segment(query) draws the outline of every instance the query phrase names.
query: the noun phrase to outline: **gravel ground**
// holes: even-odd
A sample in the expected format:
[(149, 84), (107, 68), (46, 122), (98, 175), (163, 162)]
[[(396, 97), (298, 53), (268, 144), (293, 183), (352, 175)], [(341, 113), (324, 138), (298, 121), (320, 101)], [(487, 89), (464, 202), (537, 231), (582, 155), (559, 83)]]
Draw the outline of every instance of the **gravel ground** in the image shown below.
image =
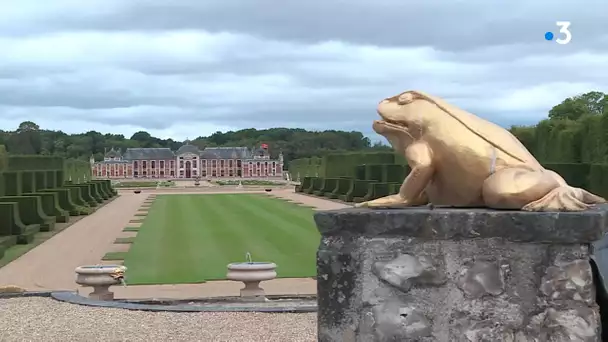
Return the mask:
[(255, 342), (259, 341), (294, 342), (316, 342), (316, 314), (211, 313), (184, 313), (150, 312), (88, 307), (59, 302), (48, 298), (32, 297), (13, 299), (0, 299), (0, 341), (62, 342), (125, 341), (134, 342), (138, 341), (231, 342)]

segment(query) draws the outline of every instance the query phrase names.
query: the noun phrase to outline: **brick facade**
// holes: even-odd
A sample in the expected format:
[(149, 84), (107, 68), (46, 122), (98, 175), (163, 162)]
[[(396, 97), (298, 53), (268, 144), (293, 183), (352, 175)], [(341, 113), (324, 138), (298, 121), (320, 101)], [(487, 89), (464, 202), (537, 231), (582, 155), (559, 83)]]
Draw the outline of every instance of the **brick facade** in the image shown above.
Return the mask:
[(91, 160), (93, 175), (98, 178), (108, 178), (112, 179), (131, 178), (189, 179), (198, 177), (205, 178), (255, 178), (282, 177), (283, 163), (283, 158), (281, 153), (278, 159), (271, 159), (266, 147), (255, 150), (251, 150), (245, 147), (211, 147), (200, 150), (195, 146), (187, 143), (174, 152), (167, 148), (129, 148), (123, 153), (113, 148), (105, 154), (103, 161), (96, 162)]

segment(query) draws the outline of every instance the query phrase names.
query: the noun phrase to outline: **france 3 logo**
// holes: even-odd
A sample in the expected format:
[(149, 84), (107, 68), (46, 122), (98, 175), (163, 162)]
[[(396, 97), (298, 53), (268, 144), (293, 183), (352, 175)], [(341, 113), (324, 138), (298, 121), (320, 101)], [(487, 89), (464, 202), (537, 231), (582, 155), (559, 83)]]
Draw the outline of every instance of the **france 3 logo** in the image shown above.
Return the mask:
[(570, 32), (570, 28), (571, 22), (567, 21), (558, 21), (554, 24), (559, 28), (559, 35), (561, 36), (556, 38), (556, 35), (550, 31), (546, 32), (544, 36), (547, 41), (551, 41), (555, 40), (555, 42), (561, 45), (567, 44), (571, 41), (572, 37), (572, 33)]

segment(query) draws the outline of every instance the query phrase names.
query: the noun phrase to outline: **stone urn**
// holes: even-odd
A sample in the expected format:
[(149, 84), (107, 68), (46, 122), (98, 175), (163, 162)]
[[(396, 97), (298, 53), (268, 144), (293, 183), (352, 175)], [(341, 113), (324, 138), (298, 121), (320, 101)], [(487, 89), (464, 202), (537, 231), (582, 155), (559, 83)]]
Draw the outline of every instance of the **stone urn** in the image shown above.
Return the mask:
[(260, 286), (260, 282), (275, 279), (277, 275), (276, 270), (277, 265), (270, 262), (248, 262), (232, 263), (228, 265), (227, 279), (235, 281), (242, 281), (246, 286), (240, 290), (240, 296), (249, 299), (265, 299), (265, 292)]
[(124, 284), (124, 274), (127, 268), (121, 265), (89, 265), (87, 266), (80, 266), (75, 269), (76, 275), (76, 283), (80, 285), (93, 287), (94, 291), (89, 294), (89, 298), (96, 300), (114, 300), (114, 293), (109, 291), (109, 286)]

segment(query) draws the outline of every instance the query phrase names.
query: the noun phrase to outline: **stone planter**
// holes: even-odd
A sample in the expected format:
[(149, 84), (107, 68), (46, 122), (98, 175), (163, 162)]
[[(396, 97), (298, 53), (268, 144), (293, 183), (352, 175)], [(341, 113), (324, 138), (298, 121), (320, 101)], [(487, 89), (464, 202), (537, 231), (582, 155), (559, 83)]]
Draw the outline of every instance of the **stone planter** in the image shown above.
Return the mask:
[(266, 188), (265, 190), (266, 192), (270, 192), (273, 190), (270, 188)]
[(117, 265), (91, 265), (89, 266), (80, 266), (75, 269), (76, 275), (76, 283), (80, 285), (93, 287), (94, 291), (89, 294), (89, 298), (97, 300), (114, 300), (114, 293), (109, 291), (110, 286), (122, 284), (124, 279), (125, 266)]
[(141, 193), (141, 190), (134, 190), (134, 193), (137, 194)]
[(260, 282), (274, 279), (277, 275), (276, 270), (276, 264), (268, 262), (244, 262), (240, 263), (232, 263), (228, 265), (227, 279), (235, 281), (242, 281), (246, 286), (240, 290), (241, 297), (255, 299), (263, 299), (265, 295), (264, 290), (259, 286)]

